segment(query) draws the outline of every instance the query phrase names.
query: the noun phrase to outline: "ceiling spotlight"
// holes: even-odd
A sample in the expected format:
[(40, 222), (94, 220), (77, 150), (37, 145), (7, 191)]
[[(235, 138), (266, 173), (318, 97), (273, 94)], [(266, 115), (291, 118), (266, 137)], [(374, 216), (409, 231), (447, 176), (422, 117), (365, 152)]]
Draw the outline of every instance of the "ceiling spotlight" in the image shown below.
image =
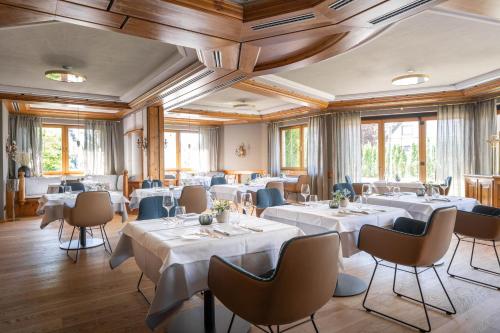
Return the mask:
[(396, 77), (392, 80), (392, 84), (398, 86), (414, 85), (424, 83), (428, 81), (429, 81), (429, 76), (425, 74), (421, 74), (415, 73), (412, 70), (408, 71), (409, 74), (404, 75)]
[(45, 72), (45, 76), (46, 78), (54, 81), (70, 83), (78, 83), (85, 82), (87, 78), (83, 75), (79, 73), (75, 72), (71, 70), (72, 68), (68, 66), (62, 66), (63, 69), (51, 70), (49, 70)]

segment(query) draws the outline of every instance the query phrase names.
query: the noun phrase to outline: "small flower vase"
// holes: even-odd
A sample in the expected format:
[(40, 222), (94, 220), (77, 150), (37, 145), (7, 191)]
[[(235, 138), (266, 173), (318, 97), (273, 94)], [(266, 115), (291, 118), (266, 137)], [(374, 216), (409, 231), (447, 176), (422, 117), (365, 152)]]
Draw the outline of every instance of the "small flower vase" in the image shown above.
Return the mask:
[(228, 210), (224, 210), (223, 212), (217, 213), (216, 218), (218, 223), (225, 223), (230, 221), (230, 211)]
[(334, 200), (330, 200), (332, 201), (329, 201), (329, 208), (334, 209), (340, 208), (339, 207), (339, 202)]
[(341, 199), (339, 203), (339, 206), (342, 208), (344, 208), (348, 206), (349, 202), (350, 201), (346, 198), (342, 199)]
[(213, 216), (210, 214), (201, 214), (199, 217), (199, 221), (200, 225), (208, 225), (212, 224), (213, 220)]

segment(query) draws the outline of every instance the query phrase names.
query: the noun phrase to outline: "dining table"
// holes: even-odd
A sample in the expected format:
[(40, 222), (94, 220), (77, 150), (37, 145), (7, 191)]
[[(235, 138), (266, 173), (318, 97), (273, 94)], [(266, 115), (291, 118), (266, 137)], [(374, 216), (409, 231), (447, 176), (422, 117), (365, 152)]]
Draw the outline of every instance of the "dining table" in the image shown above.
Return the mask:
[[(130, 209), (138, 209), (140, 205), (141, 200), (147, 197), (164, 196), (170, 195), (172, 192), (175, 199), (179, 199), (182, 193), (184, 186), (172, 186), (170, 187), (144, 188), (136, 189), (131, 193), (129, 205)], [(207, 207), (210, 208), (212, 207), (212, 199), (210, 194), (207, 190), (206, 194), (207, 196)]]
[[(322, 201), (315, 203), (298, 203), (269, 207), (262, 212), (261, 217), (266, 219), (299, 227), (306, 234), (316, 234), (329, 231), (337, 231), (340, 235), (342, 255), (347, 258), (359, 252), (357, 245), (359, 231), (363, 225), (367, 224), (382, 227), (392, 226), (396, 219), (400, 217), (411, 217), (407, 211), (401, 208), (380, 206), (381, 205), (360, 204), (349, 203), (348, 207), (338, 208), (329, 208), (329, 201)], [(362, 280), (355, 276), (344, 273), (340, 273), (334, 295), (340, 297), (359, 295), (367, 289), (367, 284)], [(342, 265), (340, 267), (342, 271)]]
[(214, 185), (210, 188), (210, 192), (213, 194), (216, 199), (221, 200), (227, 200), (237, 202), (241, 194), (248, 191), (257, 192), (258, 190), (266, 188), (267, 183), (272, 182), (282, 182), (289, 181), (290, 179), (278, 177), (261, 177), (243, 184), (226, 184)]
[[(73, 192), (71, 193), (52, 193), (44, 194), (38, 201), (38, 206), (36, 211), (37, 215), (41, 215), (42, 217), (40, 228), (43, 229), (52, 222), (56, 221), (60, 221), (64, 219), (64, 206), (74, 207), (79, 193)], [(72, 242), (68, 241), (60, 244), (60, 249), (66, 249), (75, 250), (78, 248), (82, 249), (100, 246), (104, 244), (104, 240), (101, 238), (92, 237), (91, 239), (87, 239), (86, 227), (80, 227), (80, 237), (79, 242), (74, 241)], [(126, 222), (128, 219), (128, 215), (126, 205), (128, 203), (128, 199), (124, 197), (122, 192), (118, 191), (107, 191), (110, 195), (112, 205), (115, 212), (121, 214), (122, 222)]]
[[(119, 241), (110, 259), (110, 265), (113, 270), (129, 258), (134, 257), (136, 263), (144, 275), (157, 286), (146, 317), (146, 325), (153, 330), (167, 318), (173, 316), (181, 304), (199, 292), (203, 293), (204, 305), (176, 314), (170, 322), (167, 332), (219, 332), (227, 329), (232, 314), (222, 306), (215, 306), (213, 296), (208, 287), (208, 272), (210, 258), (214, 255), (220, 256), (245, 270), (257, 275), (265, 273), (276, 266), (282, 244), (295, 237), (305, 234), (297, 227), (247, 215), (231, 214), (231, 223), (214, 223), (208, 226), (201, 226), (196, 218), (166, 218), (128, 222), (122, 229)], [(250, 325), (237, 316), (231, 332), (248, 332)]]
[(419, 181), (383, 181), (375, 181), (371, 184), (375, 193), (382, 194), (390, 191), (390, 188), (397, 187), (399, 188), (401, 193), (402, 192), (416, 193), (420, 190), (425, 190), (425, 187), (423, 183)]
[(459, 210), (470, 211), (480, 203), (475, 199), (456, 196), (418, 196), (413, 193), (409, 193), (402, 195), (395, 195), (391, 193), (386, 194), (377, 194), (366, 196), (366, 203), (371, 204), (406, 209), (413, 219), (415, 219), (427, 222), (434, 211), (439, 208), (454, 206)]

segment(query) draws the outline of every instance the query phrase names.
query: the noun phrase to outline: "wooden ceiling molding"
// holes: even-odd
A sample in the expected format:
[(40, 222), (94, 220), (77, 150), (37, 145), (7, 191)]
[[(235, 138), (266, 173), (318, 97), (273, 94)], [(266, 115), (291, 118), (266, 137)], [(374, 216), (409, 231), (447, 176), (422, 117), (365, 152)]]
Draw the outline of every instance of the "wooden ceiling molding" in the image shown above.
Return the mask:
[(309, 107), (309, 108), (320, 109), (326, 109), (330, 103), (327, 101), (303, 95), (290, 91), (277, 87), (259, 82), (250, 80), (237, 83), (231, 87), (233, 88), (253, 93), (264, 96), (275, 98), (291, 103)]
[(30, 115), (41, 117), (59, 118), (82, 119), (105, 120), (116, 120), (120, 119), (119, 112), (112, 113), (108, 112), (100, 112), (78, 111), (62, 109), (32, 108), (29, 103), (22, 101), (17, 101), (7, 100), (6, 105), (9, 113), (15, 114), (19, 114)]
[[(146, 93), (130, 105), (129, 109), (161, 103), (165, 109), (173, 109), (252, 77), (301, 67), (335, 56), (365, 42), (391, 24), (440, 3), (445, 0), (435, 0), (416, 2), (412, 0), (368, 0), (348, 2), (340, 2), (332, 0), (266, 0), (252, 2), (242, 5), (226, 0), (65, 0), (0, 0), (0, 27), (51, 21), (64, 21), (106, 30), (110, 30), (181, 46), (196, 49), (200, 64), (211, 73), (205, 75), (202, 80), (190, 80), (202, 73), (203, 69), (182, 81), (176, 76)], [(121, 116), (130, 111), (125, 110)]]

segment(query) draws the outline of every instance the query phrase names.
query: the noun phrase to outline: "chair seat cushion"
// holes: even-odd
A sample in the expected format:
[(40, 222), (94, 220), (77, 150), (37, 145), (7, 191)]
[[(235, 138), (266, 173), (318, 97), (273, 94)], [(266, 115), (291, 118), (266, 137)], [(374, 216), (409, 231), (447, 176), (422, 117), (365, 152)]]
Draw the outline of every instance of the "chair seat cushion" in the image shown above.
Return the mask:
[(496, 216), (500, 216), (500, 209), (498, 208), (488, 206), (480, 205), (476, 205), (472, 210), (473, 213), (476, 213), (485, 215)]
[(397, 218), (393, 226), (393, 230), (409, 234), (417, 235), (421, 235), (424, 233), (426, 225), (426, 222), (425, 222), (404, 217), (401, 217)]

